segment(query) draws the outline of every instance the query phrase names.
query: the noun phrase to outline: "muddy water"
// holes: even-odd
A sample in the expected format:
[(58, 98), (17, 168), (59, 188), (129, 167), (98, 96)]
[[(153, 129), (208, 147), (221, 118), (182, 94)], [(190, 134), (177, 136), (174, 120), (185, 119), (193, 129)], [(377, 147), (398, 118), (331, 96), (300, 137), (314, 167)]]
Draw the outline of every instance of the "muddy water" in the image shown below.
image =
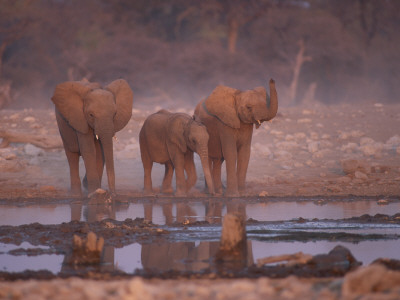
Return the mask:
[(113, 205), (93, 205), (79, 201), (74, 201), (70, 204), (41, 204), (17, 206), (13, 205), (0, 205), (0, 225), (11, 225), (15, 226), (37, 222), (43, 224), (59, 224), (73, 220), (78, 220), (92, 222), (98, 220), (109, 218), (122, 221), (128, 218), (144, 218), (158, 225), (167, 225), (187, 219), (199, 221), (207, 221), (211, 223), (219, 223), (222, 216), (231, 211), (239, 211), (246, 215), (247, 219), (253, 219), (259, 221), (284, 221), (298, 218), (311, 219), (315, 218), (322, 219), (341, 219), (361, 216), (365, 214), (373, 215), (378, 214), (385, 214), (392, 215), (400, 211), (400, 202), (394, 201), (390, 202), (386, 205), (379, 205), (376, 200), (338, 201), (326, 202), (317, 200), (313, 201), (304, 200), (298, 201), (257, 201), (235, 200), (227, 202), (211, 200), (196, 200), (176, 202), (176, 199), (163, 199), (158, 201), (151, 200), (150, 203), (131, 202), (127, 203), (117, 203)]
[[(301, 252), (313, 255), (327, 253), (339, 244), (348, 248), (358, 260), (364, 264), (368, 264), (380, 257), (400, 259), (400, 224), (380, 223), (351, 222), (346, 219), (367, 214), (372, 216), (378, 214), (394, 215), (400, 211), (400, 201), (390, 201), (385, 205), (378, 205), (377, 199), (351, 201), (283, 200), (261, 201), (257, 199), (249, 200), (238, 199), (222, 201), (211, 199), (201, 199), (181, 200), (162, 198), (158, 199), (142, 199), (108, 205), (91, 204), (83, 201), (74, 201), (70, 204), (43, 204), (12, 206), (14, 205), (0, 205), (0, 225), (10, 225), (15, 226), (37, 222), (43, 224), (59, 224), (76, 220), (88, 222), (93, 222), (109, 218), (122, 221), (128, 218), (142, 218), (160, 226), (169, 232), (169, 239), (152, 243), (134, 243), (121, 247), (114, 247), (106, 245), (101, 270), (108, 271), (118, 270), (131, 274), (139, 272), (141, 274), (147, 270), (165, 271), (200, 272), (211, 267), (218, 248), (222, 217), (229, 212), (241, 213), (248, 221), (246, 227), (248, 239), (247, 244), (247, 266), (256, 263), (257, 259), (269, 256)], [(0, 243), (0, 271), (13, 272), (34, 271), (46, 269), (54, 274), (61, 274), (66, 271), (63, 263), (64, 255), (52, 254), (42, 254), (48, 247), (40, 245), (32, 245), (26, 242), (16, 245)], [(182, 231), (182, 224), (188, 224)], [(343, 233), (350, 236), (343, 237)]]

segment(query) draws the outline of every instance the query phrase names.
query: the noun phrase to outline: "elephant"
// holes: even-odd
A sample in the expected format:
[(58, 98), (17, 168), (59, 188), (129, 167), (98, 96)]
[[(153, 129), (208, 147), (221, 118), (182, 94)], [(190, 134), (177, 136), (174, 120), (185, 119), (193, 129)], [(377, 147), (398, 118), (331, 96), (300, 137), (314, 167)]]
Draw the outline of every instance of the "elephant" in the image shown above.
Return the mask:
[(105, 163), (110, 194), (115, 194), (115, 176), (113, 154), (113, 138), (116, 133), (125, 127), (132, 115), (133, 93), (128, 83), (123, 79), (117, 79), (103, 88), (97, 83), (93, 83), (86, 80), (78, 81), (69, 81), (58, 84), (51, 99), (55, 106), (56, 118), (70, 170), (71, 194), (76, 195), (82, 195), (81, 184), (79, 174), (79, 157), (82, 156), (86, 171), (83, 183), (89, 194), (100, 188)]
[(270, 97), (264, 87), (258, 87), (252, 90), (241, 91), (230, 87), (219, 85), (213, 91), (206, 99), (202, 100), (197, 104), (194, 114), (196, 118), (205, 125), (210, 136), (208, 150), (215, 192), (222, 195), (221, 168), (223, 161), (226, 161), (227, 186), (225, 192), (226, 196), (238, 196), (245, 192), (245, 182), (248, 165), (250, 157), (252, 136), (253, 132), (253, 123), (257, 130), (262, 122), (270, 120), (276, 116), (278, 108), (278, 96), (275, 86), (275, 82), (272, 78), (269, 82)]
[[(165, 165), (165, 173), (162, 184), (161, 192), (166, 193), (173, 193), (172, 185), (171, 185), (174, 169), (176, 174), (176, 196), (185, 196), (196, 183), (197, 177), (194, 161), (194, 152), (198, 153), (200, 158), (205, 178), (208, 185), (210, 194), (214, 194), (213, 184), (209, 167), (208, 154), (208, 144), (209, 136), (206, 127), (202, 124), (196, 121), (190, 116), (184, 113), (172, 113), (166, 110), (161, 110), (147, 117), (139, 133), (140, 152), (144, 170), (144, 194), (153, 194), (151, 173), (153, 162), (159, 163)], [(186, 181), (184, 171), (186, 171), (187, 177)]]

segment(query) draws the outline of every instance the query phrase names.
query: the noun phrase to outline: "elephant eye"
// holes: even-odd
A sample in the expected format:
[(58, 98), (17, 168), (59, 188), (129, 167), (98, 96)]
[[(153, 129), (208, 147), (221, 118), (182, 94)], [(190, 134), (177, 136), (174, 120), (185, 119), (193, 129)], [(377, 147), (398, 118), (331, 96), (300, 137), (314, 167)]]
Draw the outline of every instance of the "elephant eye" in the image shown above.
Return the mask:
[(251, 105), (246, 105), (247, 110), (249, 111), (253, 110), (252, 109)]
[(94, 117), (93, 113), (89, 113), (89, 115), (92, 119)]

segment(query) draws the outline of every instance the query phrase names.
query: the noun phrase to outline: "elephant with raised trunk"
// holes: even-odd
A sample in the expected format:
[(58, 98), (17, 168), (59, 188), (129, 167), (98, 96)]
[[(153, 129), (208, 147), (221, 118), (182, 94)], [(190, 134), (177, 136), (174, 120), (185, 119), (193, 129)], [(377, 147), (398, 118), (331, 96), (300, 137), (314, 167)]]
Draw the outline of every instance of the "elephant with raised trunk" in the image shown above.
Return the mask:
[[(165, 173), (161, 189), (162, 193), (172, 193), (173, 191), (171, 183), (174, 169), (176, 174), (176, 196), (184, 196), (196, 184), (197, 176), (193, 156), (195, 151), (199, 155), (204, 173), (205, 179), (209, 187), (210, 194), (214, 194), (213, 184), (209, 167), (208, 154), (208, 143), (209, 137), (206, 127), (202, 124), (196, 121), (189, 115), (182, 113), (172, 113), (166, 110), (161, 110), (149, 116), (145, 121), (139, 135), (140, 148), (142, 161), (144, 169), (144, 194), (153, 194), (151, 173), (153, 164), (155, 162), (165, 165)], [(187, 179), (185, 179), (185, 172), (186, 170)]]
[(130, 119), (132, 114), (133, 93), (127, 82), (119, 78), (103, 88), (97, 83), (91, 83), (85, 80), (81, 81), (69, 81), (57, 85), (51, 99), (55, 105), (56, 118), (70, 169), (71, 192), (75, 195), (82, 195), (79, 171), (79, 157), (82, 156), (87, 174), (82, 182), (90, 193), (101, 187), (101, 181), (105, 162), (108, 181), (108, 187), (111, 193), (115, 194), (115, 176), (113, 154), (113, 138), (116, 132), (124, 128)]
[(232, 88), (224, 86), (217, 86), (208, 98), (199, 102), (195, 110), (195, 116), (205, 125), (210, 136), (208, 150), (212, 173), (215, 191), (218, 194), (222, 194), (221, 167), (224, 160), (226, 161), (227, 184), (226, 193), (227, 196), (237, 196), (245, 191), (245, 180), (250, 157), (252, 134), (254, 125), (258, 128), (262, 122), (270, 120), (276, 116), (278, 107), (278, 98), (274, 80), (269, 81), (270, 97), (264, 87), (258, 87), (252, 90), (242, 91)]

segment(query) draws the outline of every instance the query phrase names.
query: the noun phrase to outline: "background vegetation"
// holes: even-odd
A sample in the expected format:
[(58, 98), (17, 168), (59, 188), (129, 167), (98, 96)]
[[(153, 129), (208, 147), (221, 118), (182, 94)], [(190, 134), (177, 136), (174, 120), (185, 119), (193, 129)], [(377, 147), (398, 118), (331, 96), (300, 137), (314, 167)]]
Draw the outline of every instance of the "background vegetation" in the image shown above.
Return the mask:
[(135, 105), (167, 105), (179, 103), (194, 105), (201, 98), (209, 94), (218, 83), (242, 89), (246, 89), (266, 84), (270, 77), (275, 78), (282, 105), (293, 105), (306, 101), (321, 101), (326, 103), (367, 101), (399, 101), (400, 83), (400, 1), (394, 0), (228, 0), (7, 0), (1, 0), (0, 5), (0, 107), (22, 108), (27, 107), (52, 107), (50, 99), (56, 83), (85, 78), (105, 84), (119, 77), (127, 78), (135, 93)]

